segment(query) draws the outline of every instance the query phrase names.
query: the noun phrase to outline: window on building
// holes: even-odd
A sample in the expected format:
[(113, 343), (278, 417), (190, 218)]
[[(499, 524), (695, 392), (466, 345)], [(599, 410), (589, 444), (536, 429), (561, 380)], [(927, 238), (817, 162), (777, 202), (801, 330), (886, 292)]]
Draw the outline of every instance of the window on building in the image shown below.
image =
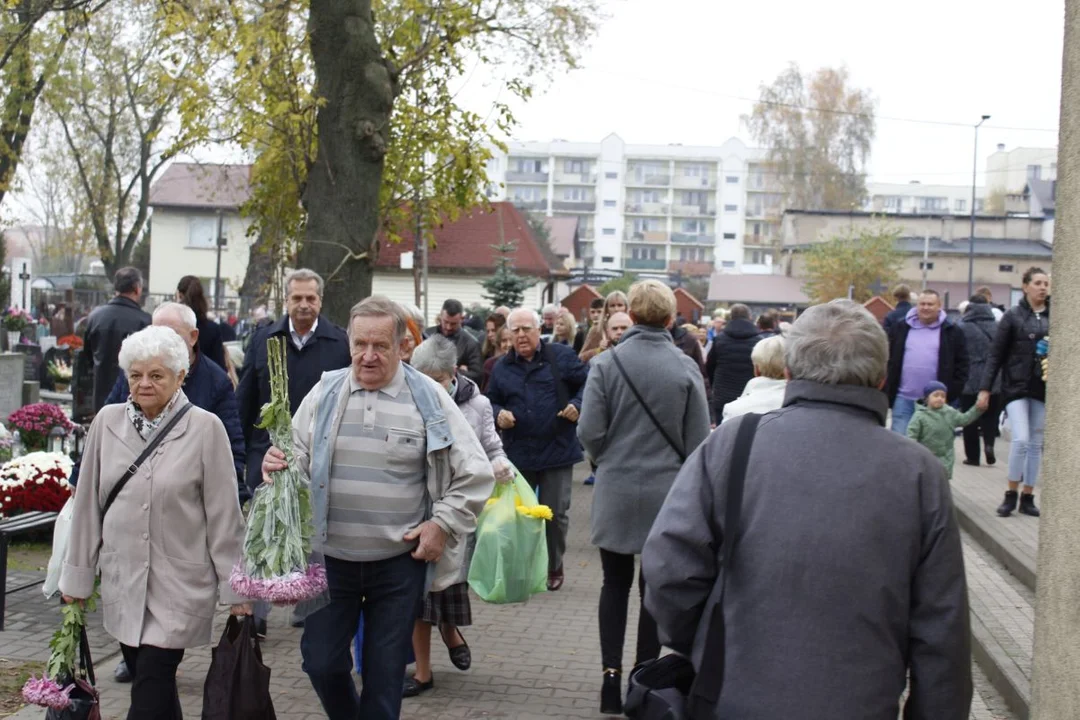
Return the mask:
[(683, 175), (686, 177), (702, 177), (704, 169), (699, 165), (694, 164), (683, 166)]
[(933, 270), (934, 268), (934, 261), (928, 262), (920, 261), (919, 266), (920, 269)]
[(975, 205), (975, 212), (983, 212), (985, 205), (985, 201), (982, 199), (977, 199)]
[(615, 200), (605, 200), (603, 203), (604, 207), (612, 207), (612, 208), (617, 206), (617, 201)]
[(1003, 264), (999, 266), (999, 272), (1010, 273), (1014, 272), (1014, 265), (1010, 264)]
[(511, 197), (513, 201), (528, 202), (540, 201), (544, 199), (541, 188), (532, 186), (514, 186), (511, 192)]
[(769, 254), (768, 251), (760, 250), (750, 250), (745, 253), (744, 260), (747, 264), (761, 265), (766, 264), (766, 258)]
[(736, 238), (736, 233), (723, 233), (723, 239), (728, 240), (735, 240)]
[(615, 228), (603, 228), (602, 232), (604, 236), (605, 235), (611, 236), (616, 234), (616, 232)]
[(586, 192), (585, 188), (577, 187), (569, 187), (563, 189), (563, 199), (567, 201), (578, 202), (586, 201)]
[(541, 159), (517, 158), (512, 161), (516, 172), (523, 173), (541, 173), (545, 171), (545, 161)]
[(616, 172), (606, 172), (605, 174), (605, 178), (608, 179), (617, 179), (618, 177), (618, 173)]
[(737, 205), (733, 204), (724, 204), (724, 212), (733, 213), (738, 211)]
[(634, 218), (632, 224), (633, 232), (638, 233), (653, 232), (662, 230), (661, 220), (653, 218)]
[(644, 190), (639, 193), (640, 202), (644, 203), (657, 204), (661, 203), (661, 193), (657, 190)]
[(920, 197), (918, 200), (918, 206), (921, 212), (934, 212), (946, 210), (948, 206), (948, 198), (942, 197)]
[(761, 195), (753, 195), (748, 198), (747, 207), (747, 214), (751, 216), (761, 216), (763, 211), (763, 203)]
[(1042, 165), (1027, 165), (1027, 179), (1041, 179)]
[(955, 212), (966, 212), (967, 208), (967, 201), (964, 199), (956, 199), (955, 201), (954, 208)]
[(736, 261), (721, 261), (721, 267), (725, 269), (731, 269), (736, 267)]
[(704, 234), (706, 231), (706, 222), (699, 220), (681, 220), (681, 232), (692, 234)]
[(739, 180), (738, 176), (726, 176), (724, 181), (728, 184), (738, 184)]
[(883, 207), (887, 210), (895, 212), (901, 212), (903, 208), (903, 198), (899, 196), (883, 196)]
[(564, 172), (572, 174), (583, 174), (586, 170), (584, 161), (580, 159), (568, 159), (564, 161)]
[(613, 256), (601, 256), (601, 262), (604, 263), (614, 263), (615, 259)]
[(706, 204), (706, 193), (699, 191), (690, 191), (686, 192), (683, 192), (681, 202), (683, 206), (701, 206)]
[(189, 232), (188, 247), (199, 248), (216, 248), (215, 240), (217, 231), (217, 221), (216, 217), (210, 216), (204, 217), (193, 217), (189, 218)]

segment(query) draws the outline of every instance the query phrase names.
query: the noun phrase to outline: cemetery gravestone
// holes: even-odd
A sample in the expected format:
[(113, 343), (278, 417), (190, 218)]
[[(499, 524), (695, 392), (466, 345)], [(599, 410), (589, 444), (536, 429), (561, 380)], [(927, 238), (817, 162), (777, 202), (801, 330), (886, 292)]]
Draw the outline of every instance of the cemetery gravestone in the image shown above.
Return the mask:
[(20, 354), (0, 354), (0, 420), (5, 419), (13, 412), (23, 406), (23, 386), (25, 378), (25, 363), (24, 356)]

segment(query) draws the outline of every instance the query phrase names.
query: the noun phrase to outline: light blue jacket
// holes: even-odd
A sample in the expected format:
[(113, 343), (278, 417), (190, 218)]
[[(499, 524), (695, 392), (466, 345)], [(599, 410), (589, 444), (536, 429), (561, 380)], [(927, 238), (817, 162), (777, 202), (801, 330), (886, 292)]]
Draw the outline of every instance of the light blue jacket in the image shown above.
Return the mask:
[[(476, 529), (476, 519), (495, 486), (493, 471), (483, 448), (451, 396), (435, 382), (406, 364), (402, 364), (406, 382), (426, 427), (426, 484), (430, 502), (426, 515), (447, 533), (446, 547), (435, 568), (431, 591), (443, 590), (457, 581), (465, 558), (466, 538)], [(325, 373), (298, 408), (293, 420), (293, 439), (296, 464), (310, 484), (313, 514), (313, 546), (316, 551), (324, 550), (326, 541), (330, 476), (335, 440), (347, 405), (350, 367)]]

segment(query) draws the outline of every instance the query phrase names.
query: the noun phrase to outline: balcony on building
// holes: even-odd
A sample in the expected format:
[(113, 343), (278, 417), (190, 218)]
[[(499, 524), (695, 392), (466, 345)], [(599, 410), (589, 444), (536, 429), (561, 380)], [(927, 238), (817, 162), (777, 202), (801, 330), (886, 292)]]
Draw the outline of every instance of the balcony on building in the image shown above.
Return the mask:
[(623, 268), (631, 270), (665, 270), (666, 266), (666, 261), (661, 258), (656, 259), (626, 258), (623, 263)]
[(630, 160), (628, 164), (625, 185), (635, 187), (670, 187), (672, 179), (670, 173), (668, 161), (640, 161)]
[(546, 212), (548, 208), (548, 200), (544, 198), (537, 199), (531, 198), (511, 197), (512, 204), (520, 210), (531, 212), (537, 212), (541, 211)]
[(677, 201), (672, 208), (673, 215), (681, 217), (716, 217), (716, 205), (706, 202), (695, 204), (687, 204)]
[(560, 190), (556, 189), (555, 198), (552, 202), (552, 209), (556, 212), (595, 212), (597, 203), (594, 192), (590, 189), (584, 188), (564, 188)]
[(668, 263), (668, 271), (675, 273), (679, 273), (689, 276), (709, 276), (715, 271), (714, 260), (693, 261), (673, 260)]
[(627, 201), (624, 206), (625, 214), (634, 215), (668, 216), (670, 204), (661, 202), (639, 202)]
[(702, 190), (702, 189), (715, 190), (717, 183), (716, 163), (707, 163), (681, 162), (676, 164), (673, 181), (674, 187), (681, 189)]
[(745, 234), (743, 237), (743, 246), (747, 248), (761, 248), (771, 250), (775, 244), (774, 238), (766, 235), (761, 235)]
[(553, 181), (557, 184), (584, 185), (595, 185), (598, 179), (597, 166), (595, 159), (587, 158), (572, 158), (560, 157), (555, 160), (555, 166), (553, 174)]
[(648, 243), (656, 245), (666, 245), (669, 240), (669, 234), (664, 230), (651, 230), (627, 228), (624, 233), (624, 240), (633, 243)]
[(508, 169), (506, 175), (506, 182), (513, 183), (547, 184), (549, 179), (547, 158), (521, 157), (510, 156), (508, 160)]
[(715, 246), (716, 236), (712, 234), (700, 234), (681, 232), (672, 232), (671, 239), (672, 243), (687, 245), (696, 245), (712, 247)]

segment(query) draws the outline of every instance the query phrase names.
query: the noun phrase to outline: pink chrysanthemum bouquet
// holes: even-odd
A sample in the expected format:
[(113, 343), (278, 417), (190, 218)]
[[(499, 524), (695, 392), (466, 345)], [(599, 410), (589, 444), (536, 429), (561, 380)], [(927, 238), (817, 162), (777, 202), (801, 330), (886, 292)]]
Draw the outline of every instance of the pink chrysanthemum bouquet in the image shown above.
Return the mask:
[(312, 513), (310, 491), (293, 465), (292, 422), (289, 407), (285, 339), (271, 338), (267, 340), (272, 399), (262, 409), (260, 428), (268, 429), (273, 445), (284, 453), (289, 467), (274, 474), (273, 483), (259, 487), (250, 506), (242, 558), (230, 577), (230, 586), (238, 595), (279, 604), (295, 604), (318, 596), (327, 589), (325, 569), (319, 564), (307, 564), (311, 550), (311, 519)]
[[(77, 651), (79, 647), (81, 633), (85, 623), (85, 608), (77, 603), (62, 605), (61, 610), (63, 618), (61, 626), (56, 632), (50, 642), (51, 655), (44, 672), (40, 678), (32, 676), (27, 680), (22, 689), (22, 697), (28, 703), (56, 710), (66, 710), (71, 704), (70, 694), (75, 688), (74, 682)], [(94, 610), (94, 599), (90, 598), (86, 603), (90, 610)]]

